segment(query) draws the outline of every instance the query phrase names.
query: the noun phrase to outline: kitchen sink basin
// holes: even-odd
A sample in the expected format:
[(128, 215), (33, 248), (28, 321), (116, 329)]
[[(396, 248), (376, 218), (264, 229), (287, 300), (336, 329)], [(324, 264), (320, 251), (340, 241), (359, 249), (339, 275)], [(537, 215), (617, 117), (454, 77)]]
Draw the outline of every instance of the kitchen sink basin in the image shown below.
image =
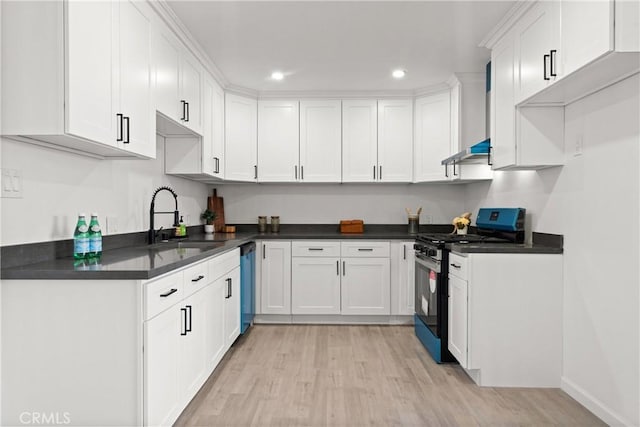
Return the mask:
[(206, 250), (218, 248), (224, 245), (224, 242), (206, 241), (169, 241), (167, 242), (162, 242), (151, 245), (145, 246), (149, 250), (157, 250), (159, 251), (175, 249), (198, 249), (203, 251)]

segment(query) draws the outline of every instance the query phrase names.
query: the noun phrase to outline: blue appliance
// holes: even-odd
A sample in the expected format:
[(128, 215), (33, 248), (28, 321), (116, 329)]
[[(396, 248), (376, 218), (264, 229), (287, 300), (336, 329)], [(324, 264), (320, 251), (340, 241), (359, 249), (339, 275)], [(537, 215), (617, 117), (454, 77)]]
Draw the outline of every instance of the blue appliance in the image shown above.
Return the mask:
[(256, 246), (255, 242), (251, 242), (244, 245), (240, 246), (240, 252), (241, 256), (240, 261), (240, 275), (241, 321), (241, 334), (244, 334), (251, 325), (255, 314), (255, 260)]

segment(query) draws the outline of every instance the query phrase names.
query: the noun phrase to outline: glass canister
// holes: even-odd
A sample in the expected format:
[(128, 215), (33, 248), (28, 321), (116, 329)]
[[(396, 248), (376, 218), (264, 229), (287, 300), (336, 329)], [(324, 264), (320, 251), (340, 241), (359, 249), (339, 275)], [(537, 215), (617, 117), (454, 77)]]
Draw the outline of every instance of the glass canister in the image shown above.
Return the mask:
[(279, 232), (280, 224), (280, 217), (278, 216), (271, 216), (271, 230), (273, 233), (277, 233)]
[(267, 217), (265, 216), (259, 216), (258, 219), (258, 232), (263, 233), (267, 232), (266, 231), (267, 223)]
[(419, 215), (417, 214), (409, 214), (408, 217), (408, 233), (411, 234), (418, 234), (419, 230)]

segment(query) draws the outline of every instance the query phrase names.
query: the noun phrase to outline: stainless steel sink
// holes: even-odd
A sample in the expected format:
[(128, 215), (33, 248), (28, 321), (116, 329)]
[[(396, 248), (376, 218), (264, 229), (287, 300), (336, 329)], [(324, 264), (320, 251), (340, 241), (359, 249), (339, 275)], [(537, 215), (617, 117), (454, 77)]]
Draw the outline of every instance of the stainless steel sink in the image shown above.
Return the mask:
[(145, 246), (149, 250), (158, 250), (158, 251), (174, 249), (195, 249), (204, 250), (215, 249), (224, 246), (224, 242), (206, 241), (170, 241), (166, 242), (162, 242), (151, 245)]

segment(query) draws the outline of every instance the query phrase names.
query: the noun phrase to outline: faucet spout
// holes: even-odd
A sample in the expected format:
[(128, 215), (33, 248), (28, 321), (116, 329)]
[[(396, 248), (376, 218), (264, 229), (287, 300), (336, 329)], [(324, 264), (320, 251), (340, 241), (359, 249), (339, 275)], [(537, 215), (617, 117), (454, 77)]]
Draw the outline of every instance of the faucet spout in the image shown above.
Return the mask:
[[(148, 234), (148, 243), (151, 244), (155, 243), (156, 239), (156, 233), (154, 225), (154, 218), (156, 214), (174, 214), (174, 221), (173, 225), (174, 227), (179, 225), (179, 215), (177, 194), (174, 190), (167, 186), (162, 186), (157, 189), (153, 194), (150, 206), (150, 221), (149, 219), (150, 228)], [(155, 212), (155, 199), (157, 194), (162, 191), (166, 191), (170, 192), (173, 196), (175, 201), (175, 210), (172, 212)]]

